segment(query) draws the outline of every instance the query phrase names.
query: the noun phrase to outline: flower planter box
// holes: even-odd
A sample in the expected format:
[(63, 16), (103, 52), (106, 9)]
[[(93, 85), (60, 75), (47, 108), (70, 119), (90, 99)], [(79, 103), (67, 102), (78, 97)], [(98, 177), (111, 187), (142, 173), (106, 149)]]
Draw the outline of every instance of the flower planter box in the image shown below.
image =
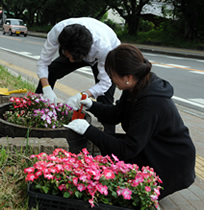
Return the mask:
[[(35, 192), (31, 190), (30, 185), (28, 185), (28, 191), (29, 201), (28, 203), (29, 209), (36, 208), (36, 207), (40, 210), (65, 210), (85, 210), (89, 209), (98, 210), (133, 210), (132, 208), (127, 208), (115, 206), (108, 205), (104, 204), (101, 204), (95, 205), (92, 209), (89, 203), (82, 200), (72, 199), (68, 199), (58, 196), (49, 195)], [(138, 210), (140, 209), (138, 208), (134, 208), (134, 210)]]
[[(13, 137), (11, 138), (18, 137), (32, 137), (45, 138), (43, 137), (50, 138), (66, 138), (69, 145), (69, 148), (70, 152), (77, 153), (83, 148), (87, 146), (88, 140), (88, 139), (76, 133), (69, 129), (65, 128), (57, 128), (53, 129), (49, 128), (33, 128), (29, 129), (28, 127), (23, 126), (8, 122), (4, 120), (3, 115), (5, 111), (9, 110), (9, 105), (10, 107), (11, 103), (7, 103), (7, 104), (0, 105), (0, 137)], [(90, 124), (91, 122), (91, 116), (88, 114), (86, 114), (85, 118)]]

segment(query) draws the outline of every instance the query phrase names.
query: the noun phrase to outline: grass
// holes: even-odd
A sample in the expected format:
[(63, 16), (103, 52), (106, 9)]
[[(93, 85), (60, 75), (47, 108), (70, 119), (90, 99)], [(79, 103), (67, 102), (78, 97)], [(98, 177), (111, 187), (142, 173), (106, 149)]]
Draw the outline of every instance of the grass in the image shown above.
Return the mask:
[(29, 92), (35, 92), (36, 86), (36, 85), (30, 81), (23, 79), (21, 75), (15, 76), (5, 67), (1, 65), (0, 66), (0, 88), (8, 88), (9, 92), (10, 90), (26, 88), (28, 91)]
[[(0, 209), (10, 210), (11, 209), (28, 209), (28, 204), (27, 185), (25, 181), (25, 176), (23, 170), (32, 165), (28, 157), (32, 154), (32, 149), (29, 148), (28, 143), (28, 138), (27, 143), (25, 149), (21, 148), (20, 150), (16, 150), (12, 151), (7, 147), (2, 147), (0, 144)], [(20, 76), (15, 76), (5, 67), (0, 65), (0, 88), (7, 88), (10, 90), (25, 88), (30, 92), (34, 92), (36, 87), (31, 81), (26, 81)]]
[(24, 169), (31, 166), (32, 164), (29, 158), (29, 157), (32, 153), (32, 149), (30, 147), (29, 149), (28, 141), (28, 137), (27, 139), (26, 148), (23, 148), (23, 147), (19, 150), (15, 150), (15, 148), (12, 152), (8, 147), (2, 147), (0, 150), (0, 209), (28, 209), (28, 208), (27, 182), (26, 184), (25, 179)]
[(7, 148), (1, 148), (0, 155), (0, 209), (28, 209), (27, 185), (25, 181), (25, 176), (23, 170), (31, 165), (27, 154), (23, 151), (23, 149), (20, 151), (16, 151), (12, 152)]

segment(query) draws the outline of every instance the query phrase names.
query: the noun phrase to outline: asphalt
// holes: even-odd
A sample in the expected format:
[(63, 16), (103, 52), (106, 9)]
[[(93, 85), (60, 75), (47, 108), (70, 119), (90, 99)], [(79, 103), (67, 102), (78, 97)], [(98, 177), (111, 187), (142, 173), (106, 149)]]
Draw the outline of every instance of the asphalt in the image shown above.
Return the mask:
[[(187, 57), (191, 58), (204, 59), (204, 50), (198, 50), (188, 49), (174, 48), (170, 47), (158, 46), (150, 45), (136, 44), (137, 47), (143, 52), (151, 52), (160, 54), (164, 54), (168, 55), (177, 56)], [(38, 32), (34, 32), (30, 31), (29, 30), (28, 35), (33, 36), (41, 37), (45, 38), (48, 36), (44, 33)]]
[[(196, 115), (188, 109), (184, 107), (177, 105), (179, 111), (184, 122), (189, 129), (191, 136), (196, 148), (196, 178), (194, 183), (187, 189), (182, 190), (171, 195), (165, 198), (160, 201), (160, 208), (166, 210), (204, 210), (204, 118), (202, 113)], [(193, 58), (204, 60), (204, 51), (199, 50), (185, 49), (165, 47), (159, 46), (135, 44), (143, 52), (152, 52), (160, 54), (164, 54), (168, 55), (184, 57)], [(46, 38), (46, 34), (33, 32), (29, 31), (28, 36), (33, 36), (42, 37)]]

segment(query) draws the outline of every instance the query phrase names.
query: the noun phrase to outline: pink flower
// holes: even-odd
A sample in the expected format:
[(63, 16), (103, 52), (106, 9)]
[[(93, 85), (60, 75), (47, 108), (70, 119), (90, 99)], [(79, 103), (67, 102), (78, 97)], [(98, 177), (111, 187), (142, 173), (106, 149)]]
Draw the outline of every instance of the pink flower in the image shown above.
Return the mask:
[(26, 178), (26, 181), (34, 181), (35, 179), (35, 175), (31, 173), (29, 173)]
[(82, 151), (85, 155), (88, 155), (89, 153), (87, 149), (85, 148), (83, 148)]
[(35, 169), (34, 167), (28, 167), (30, 168), (25, 168), (24, 171), (24, 173), (32, 173), (36, 170)]
[(54, 179), (54, 176), (50, 174), (44, 174), (44, 177), (48, 179), (48, 180), (53, 179)]
[(156, 195), (150, 195), (152, 201), (158, 200), (158, 196)]
[(132, 191), (127, 188), (126, 188), (122, 190), (122, 194), (124, 198), (124, 199), (129, 200), (131, 199)]
[[(14, 110), (8, 110), (8, 112), (6, 112), (5, 119), (9, 122), (15, 123), (21, 125), (28, 126), (27, 119), (30, 119), (29, 126), (32, 127), (37, 127), (43, 128), (47, 127), (51, 128), (62, 127), (64, 123), (65, 124), (68, 124), (70, 121), (70, 114), (72, 110), (71, 108), (66, 105), (59, 103), (56, 107), (54, 104), (50, 104), (48, 100), (44, 100), (42, 97), (42, 94), (28, 93), (29, 94), (25, 97), (11, 97), (10, 101), (12, 102)], [(16, 115), (20, 114), (20, 116), (19, 116), (21, 120), (15, 117), (10, 117), (15, 114), (16, 112)], [(67, 113), (66, 117), (63, 113)], [(13, 113), (9, 114), (9, 112), (10, 111)], [(42, 123), (39, 122), (42, 121)]]
[(37, 179), (41, 174), (42, 176), (42, 171), (38, 170), (35, 174), (35, 175)]
[(152, 189), (148, 186), (145, 186), (145, 190), (148, 192), (152, 191), (150, 190)]
[(89, 199), (89, 204), (90, 202), (91, 207), (94, 207), (94, 199), (92, 198), (93, 199)]
[(73, 179), (73, 183), (76, 187), (77, 186), (78, 180), (78, 178), (74, 177)]
[(160, 194), (160, 189), (158, 188), (154, 188), (154, 192), (159, 196)]
[[(159, 178), (156, 174), (153, 169), (147, 166), (142, 168), (142, 170), (135, 164), (127, 164), (123, 161), (119, 161), (117, 157), (113, 155), (113, 160), (108, 156), (103, 157), (101, 155), (94, 157), (88, 153), (87, 149), (83, 149), (79, 154), (68, 152), (60, 148), (53, 150), (53, 154), (48, 155), (44, 153), (41, 153), (37, 155), (32, 155), (33, 161), (35, 162), (32, 167), (24, 169), (24, 173), (27, 173), (26, 181), (31, 181), (34, 186), (39, 185), (43, 187), (46, 186), (48, 193), (52, 193), (52, 189), (57, 189), (63, 195), (74, 199), (79, 197), (89, 201), (89, 202), (93, 208), (96, 203), (94, 202), (101, 202), (105, 199), (114, 204), (114, 200), (121, 199), (121, 206), (126, 206), (141, 205), (140, 208), (146, 209), (148, 207), (158, 206), (158, 198), (160, 194)], [(139, 199), (134, 199), (136, 195)], [(138, 192), (141, 193), (137, 196)]]
[(52, 122), (50, 117), (47, 115), (46, 118), (47, 123), (50, 124), (52, 123), (50, 122)]
[(115, 156), (113, 153), (112, 156), (113, 157), (115, 161), (119, 161), (120, 160), (116, 157), (118, 156)]
[(61, 186), (60, 184), (58, 188), (60, 191), (65, 190), (66, 190), (66, 185), (64, 184), (61, 184)]
[(114, 179), (115, 177), (114, 173), (112, 173), (114, 172), (108, 169), (107, 169), (105, 170), (104, 171), (104, 175), (106, 179)]
[(80, 183), (77, 185), (77, 189), (81, 192), (86, 189), (85, 185)]
[(46, 119), (46, 115), (44, 113), (41, 117), (41, 119), (45, 121)]
[(118, 196), (122, 195), (122, 193), (123, 189), (119, 188), (118, 187), (117, 192)]
[(57, 171), (57, 172), (64, 171), (64, 169), (63, 165), (59, 164), (56, 164), (55, 167)]
[(97, 187), (97, 189), (101, 194), (108, 195), (108, 187), (104, 185), (100, 184), (99, 184), (95, 187)]

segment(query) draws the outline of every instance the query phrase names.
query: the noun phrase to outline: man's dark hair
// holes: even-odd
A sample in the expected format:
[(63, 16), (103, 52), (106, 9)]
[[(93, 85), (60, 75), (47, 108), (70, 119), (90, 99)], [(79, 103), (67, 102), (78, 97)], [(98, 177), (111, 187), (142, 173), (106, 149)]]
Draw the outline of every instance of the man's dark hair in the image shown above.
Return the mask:
[(66, 50), (72, 55), (74, 60), (77, 61), (81, 61), (83, 57), (87, 56), (91, 48), (91, 46), (93, 42), (92, 34), (90, 32), (85, 26), (78, 24), (73, 24), (65, 27), (60, 34), (58, 38), (58, 42), (59, 40), (61, 50)]

